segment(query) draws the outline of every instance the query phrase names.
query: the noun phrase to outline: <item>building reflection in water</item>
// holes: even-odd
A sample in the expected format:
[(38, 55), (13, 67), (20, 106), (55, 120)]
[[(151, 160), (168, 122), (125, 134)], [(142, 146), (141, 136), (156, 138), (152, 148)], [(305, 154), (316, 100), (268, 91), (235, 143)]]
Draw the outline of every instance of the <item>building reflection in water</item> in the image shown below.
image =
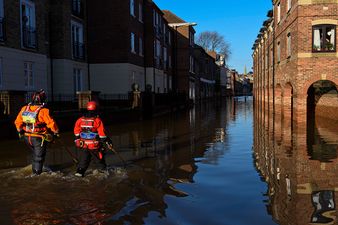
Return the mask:
[(290, 117), (276, 113), (274, 116), (268, 109), (263, 111), (255, 110), (254, 117), (254, 158), (256, 167), (262, 178), (268, 185), (267, 195), (269, 196), (269, 201), (267, 204), (267, 209), (277, 223), (283, 225), (330, 224), (338, 224), (336, 207), (338, 186), (338, 161), (337, 157), (338, 145), (338, 129), (335, 123), (327, 123), (325, 119), (317, 118), (308, 121), (307, 125), (296, 124), (292, 124)]
[[(117, 125), (108, 129), (116, 149), (125, 160), (132, 163), (125, 169), (123, 177), (118, 174), (100, 178), (89, 174), (82, 180), (73, 177), (74, 168), (69, 168), (62, 169), (60, 174), (32, 178), (20, 177), (19, 172), (15, 173), (1, 172), (0, 177), (3, 181), (0, 185), (0, 221), (9, 224), (92, 224), (103, 221), (109, 224), (144, 224), (146, 219), (165, 218), (168, 205), (167, 196), (184, 197), (190, 194), (180, 190), (180, 184), (194, 183), (194, 177), (197, 171), (197, 162), (202, 159), (205, 164), (217, 164), (221, 155), (225, 154), (225, 144), (228, 138), (225, 134), (228, 122), (234, 120), (234, 99), (229, 99), (225, 105), (209, 104), (204, 104), (186, 113), (175, 114), (147, 121)], [(64, 148), (76, 152), (72, 142), (73, 135), (69, 133), (62, 136), (62, 146), (53, 146), (47, 157), (46, 165), (53, 167), (71, 162)], [(108, 165), (121, 165), (120, 159), (113, 154), (107, 154), (107, 161)], [(24, 151), (18, 147), (15, 151)], [(205, 143), (210, 143), (209, 148)], [(19, 163), (13, 166), (21, 166)], [(176, 221), (168, 221), (172, 224)], [(29, 164), (29, 159), (25, 162)]]

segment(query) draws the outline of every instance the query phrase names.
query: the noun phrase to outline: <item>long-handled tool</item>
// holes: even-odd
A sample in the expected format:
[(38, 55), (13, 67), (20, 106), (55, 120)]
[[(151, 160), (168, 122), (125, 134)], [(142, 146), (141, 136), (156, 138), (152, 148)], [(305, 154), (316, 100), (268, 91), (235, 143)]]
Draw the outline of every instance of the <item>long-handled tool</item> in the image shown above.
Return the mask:
[(107, 137), (110, 141), (110, 143), (108, 142), (105, 143), (108, 149), (112, 151), (113, 153), (117, 155), (119, 159), (123, 162), (125, 168), (127, 164), (126, 162), (122, 157), (113, 147), (111, 143), (112, 143), (112, 140), (108, 137)]

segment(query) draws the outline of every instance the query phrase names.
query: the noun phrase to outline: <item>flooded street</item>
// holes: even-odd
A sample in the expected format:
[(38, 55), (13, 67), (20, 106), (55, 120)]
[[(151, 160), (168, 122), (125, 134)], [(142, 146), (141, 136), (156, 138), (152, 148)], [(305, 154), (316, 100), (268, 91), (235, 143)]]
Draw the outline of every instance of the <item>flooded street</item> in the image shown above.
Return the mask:
[[(107, 163), (111, 166), (107, 174), (97, 174), (96, 168), (90, 168), (84, 178), (77, 178), (73, 175), (75, 168), (68, 151), (76, 156), (77, 152), (73, 146), (73, 137), (71, 133), (63, 133), (61, 140), (51, 147), (47, 153), (46, 172), (37, 177), (29, 177), (30, 171), (24, 168), (30, 161), (29, 154), (23, 143), (15, 140), (3, 142), (0, 165), (0, 205), (0, 224), (170, 224), (194, 224), (263, 225), (276, 224), (271, 215), (272, 203), (279, 204), (271, 195), (270, 181), (262, 168), (261, 161), (254, 159), (254, 152), (261, 154), (258, 150), (253, 149), (254, 142), (253, 127), (254, 123), (252, 98), (244, 98), (229, 99), (221, 105), (209, 104), (199, 106), (190, 111), (161, 117), (151, 120), (125, 124), (108, 128), (116, 149), (128, 165), (124, 166), (121, 159), (111, 152), (107, 152)], [(260, 168), (261, 177), (255, 168)]]

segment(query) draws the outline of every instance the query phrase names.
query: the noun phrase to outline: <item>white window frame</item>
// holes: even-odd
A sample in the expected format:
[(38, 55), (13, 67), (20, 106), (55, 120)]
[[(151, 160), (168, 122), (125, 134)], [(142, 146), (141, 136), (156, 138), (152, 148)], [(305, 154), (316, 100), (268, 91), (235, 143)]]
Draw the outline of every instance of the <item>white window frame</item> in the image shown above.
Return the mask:
[(74, 93), (75, 95), (77, 91), (82, 91), (84, 90), (83, 79), (83, 70), (80, 68), (73, 68), (73, 83)]
[[(83, 24), (77, 22), (72, 20), (71, 23), (71, 38), (72, 50), (71, 48), (73, 58), (75, 57), (74, 54), (74, 47), (73, 47), (75, 43), (74, 42), (78, 43), (79, 44), (84, 44), (84, 31)], [(84, 55), (84, 52), (83, 53)]]
[(131, 48), (131, 52), (135, 54), (136, 53), (135, 46), (135, 33), (131, 32), (130, 40)]
[(139, 20), (142, 24), (143, 22), (143, 6), (141, 2), (139, 4)]
[(277, 5), (277, 23), (280, 23), (281, 19), (281, 6), (280, 1)]
[(3, 58), (0, 57), (0, 87), (4, 86), (3, 85)]
[(292, 6), (292, 0), (287, 0), (287, 12), (289, 12)]
[[(29, 0), (20, 0), (20, 22), (21, 40), (21, 46), (24, 47), (24, 42), (23, 38), (24, 34), (23, 27), (25, 26), (35, 29), (35, 33), (36, 31), (36, 13), (35, 4), (33, 1)], [(28, 18), (25, 25), (23, 22), (23, 13), (22, 9), (24, 5), (26, 9), (26, 15), (24, 15)], [(37, 34), (35, 34), (35, 43), (31, 43), (36, 45), (34, 46), (27, 46), (30, 47), (36, 48), (37, 40)], [(29, 10), (29, 11), (27, 10), (28, 8)]]
[(34, 87), (34, 63), (30, 61), (25, 61), (24, 64), (24, 85), (26, 89), (33, 89)]
[(135, 18), (135, 0), (130, 0), (130, 12), (131, 16), (134, 16)]
[(139, 37), (139, 54), (140, 56), (144, 56), (144, 54), (143, 41), (142, 37)]

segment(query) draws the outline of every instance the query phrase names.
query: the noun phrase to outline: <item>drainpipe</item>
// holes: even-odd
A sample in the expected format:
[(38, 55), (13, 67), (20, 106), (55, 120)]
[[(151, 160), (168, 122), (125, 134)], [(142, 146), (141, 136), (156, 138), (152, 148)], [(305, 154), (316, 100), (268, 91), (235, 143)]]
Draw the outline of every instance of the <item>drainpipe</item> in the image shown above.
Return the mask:
[(87, 51), (87, 72), (88, 86), (88, 90), (91, 90), (90, 71), (90, 67), (89, 56), (90, 56), (89, 49), (89, 43), (88, 45), (89, 41), (89, 35), (88, 16), (89, 18), (88, 13), (88, 0), (84, 1), (86, 2), (86, 16), (85, 14), (86, 22), (86, 35)]

